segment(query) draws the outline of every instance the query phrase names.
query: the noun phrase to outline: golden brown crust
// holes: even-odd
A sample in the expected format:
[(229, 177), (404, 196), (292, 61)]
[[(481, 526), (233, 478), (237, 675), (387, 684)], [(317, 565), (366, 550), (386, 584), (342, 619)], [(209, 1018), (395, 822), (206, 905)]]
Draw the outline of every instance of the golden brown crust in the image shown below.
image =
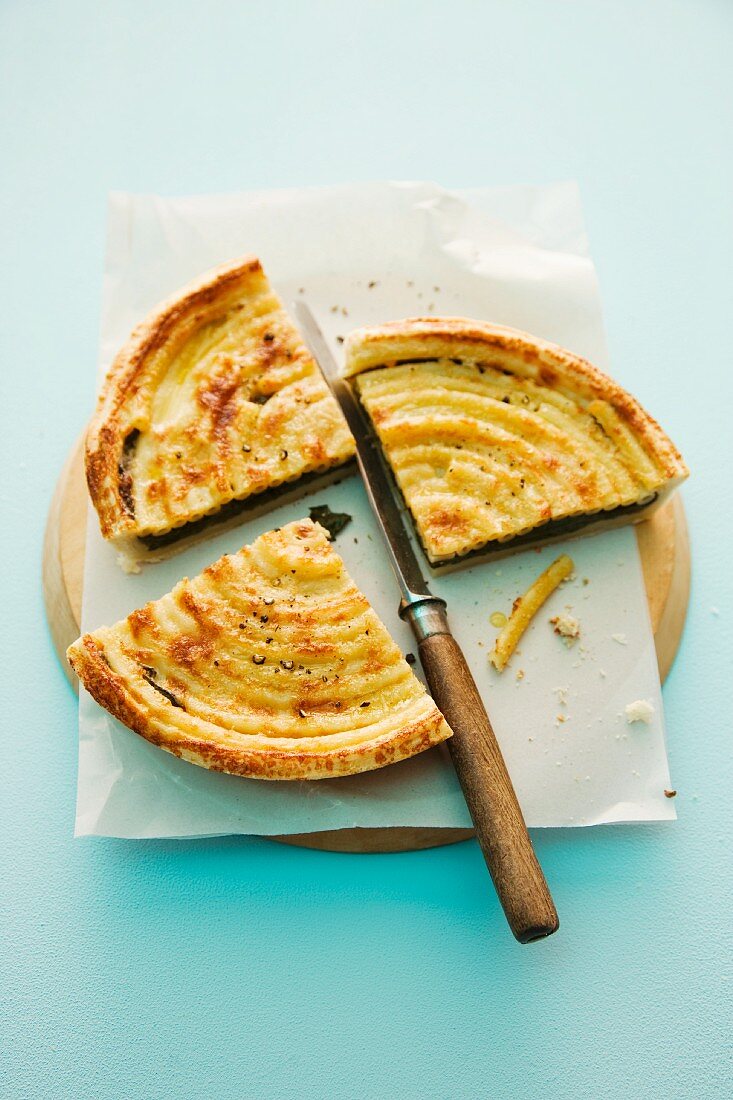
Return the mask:
[(253, 256), (211, 271), (160, 305), (137, 327), (116, 358), (106, 378), (86, 438), (86, 479), (104, 537), (124, 543), (131, 538), (160, 534), (213, 514), (232, 501), (241, 501), (311, 473), (341, 465), (353, 455), (353, 441), (317, 367), (271, 289), (259, 261)]
[(616, 523), (639, 521), (688, 475), (680, 454), (654, 419), (618, 384), (584, 360), (552, 344), (511, 329), (462, 318), (416, 318), (355, 331), (347, 338), (345, 374), (356, 377), (355, 384), (387, 455), (432, 565), (441, 566), (478, 554), (498, 554), (518, 540), (534, 544)]
[(254, 778), (281, 779), (329, 778), (378, 768), (418, 753), (450, 736), (450, 730), (368, 604), (352, 583), (321, 528), (306, 519), (265, 535), (235, 555), (223, 557), (195, 579), (182, 581), (171, 594), (132, 613), (125, 621), (80, 638), (67, 653), (81, 681), (99, 703), (126, 726), (168, 752), (206, 768)]

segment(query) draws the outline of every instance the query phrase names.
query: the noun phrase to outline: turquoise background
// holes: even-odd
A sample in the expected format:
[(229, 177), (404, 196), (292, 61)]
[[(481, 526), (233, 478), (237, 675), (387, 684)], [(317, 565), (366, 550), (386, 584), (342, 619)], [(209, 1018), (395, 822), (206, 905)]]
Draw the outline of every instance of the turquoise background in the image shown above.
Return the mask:
[[(578, 1098), (717, 1098), (731, 1094), (731, 727), (731, 379), (733, 7), (727, 0), (692, 2), (339, 3), (5, 1), (0, 7), (2, 251), (2, 664), (2, 1037), (2, 1097), (142, 1098), (159, 1097)], [(672, 775), (679, 792), (677, 825), (546, 832), (535, 839), (561, 915), (562, 931), (549, 941), (521, 948), (508, 935), (475, 844), (395, 857), (325, 855), (242, 838), (174, 843), (73, 840), (76, 703), (51, 649), (43, 618), (39, 562), (45, 514), (59, 467), (91, 409), (108, 189), (180, 194), (384, 178), (435, 179), (449, 187), (578, 178), (604, 298), (614, 372), (649, 404), (684, 452), (694, 473), (685, 493), (694, 551), (693, 601), (683, 645), (665, 690)]]

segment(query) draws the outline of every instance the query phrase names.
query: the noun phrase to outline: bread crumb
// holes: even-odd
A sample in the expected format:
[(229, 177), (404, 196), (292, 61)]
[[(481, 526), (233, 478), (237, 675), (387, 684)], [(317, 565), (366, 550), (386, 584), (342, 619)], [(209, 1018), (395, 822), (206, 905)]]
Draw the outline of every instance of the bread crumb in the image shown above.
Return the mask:
[(664, 792), (665, 797), (670, 799), (676, 797), (677, 793), (676, 789), (665, 789)]
[(565, 706), (567, 705), (567, 695), (569, 691), (569, 686), (560, 686), (552, 688), (552, 692), (558, 696), (558, 701), (560, 705)]
[(649, 700), (637, 700), (626, 705), (625, 710), (626, 722), (630, 724), (637, 722), (642, 722), (648, 725), (655, 713), (655, 708)]
[(568, 721), (568, 716), (564, 714), (557, 714), (555, 721), (555, 726), (558, 726)]
[(516, 675), (516, 681), (520, 681), (524, 679), (525, 673), (523, 669), (518, 669)]
[(611, 635), (611, 639), (621, 645), (627, 645), (627, 639), (625, 634), (621, 633), (616, 633)]

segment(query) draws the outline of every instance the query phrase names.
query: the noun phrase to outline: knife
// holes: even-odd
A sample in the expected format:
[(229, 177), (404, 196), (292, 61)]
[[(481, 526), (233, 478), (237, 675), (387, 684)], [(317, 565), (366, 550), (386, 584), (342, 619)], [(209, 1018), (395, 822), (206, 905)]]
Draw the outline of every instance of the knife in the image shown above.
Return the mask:
[(406, 532), (392, 488), (391, 475), (376, 438), (349, 382), (340, 376), (335, 360), (309, 307), (301, 300), (293, 306), (307, 344), (343, 413), (356, 444), (357, 460), (370, 504), (379, 525), (401, 593), (400, 616), (409, 623), (417, 641), (420, 658), (433, 699), (454, 733), (446, 742), (474, 824), (476, 835), (512, 933), (525, 944), (552, 934), (560, 924), (547, 884), (533, 849), (513, 786), (482, 700), (464, 656), (449, 627), (446, 602), (430, 592)]

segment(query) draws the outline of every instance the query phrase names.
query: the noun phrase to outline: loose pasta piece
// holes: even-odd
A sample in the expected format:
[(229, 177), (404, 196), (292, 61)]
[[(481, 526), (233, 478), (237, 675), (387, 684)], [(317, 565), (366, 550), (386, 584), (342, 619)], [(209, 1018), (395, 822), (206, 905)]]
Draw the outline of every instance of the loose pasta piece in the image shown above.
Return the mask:
[(515, 600), (511, 614), (506, 624), (497, 637), (490, 659), (498, 671), (503, 670), (533, 617), (562, 581), (566, 579), (574, 570), (574, 563), (568, 555), (561, 555), (530, 585), (526, 592)]

